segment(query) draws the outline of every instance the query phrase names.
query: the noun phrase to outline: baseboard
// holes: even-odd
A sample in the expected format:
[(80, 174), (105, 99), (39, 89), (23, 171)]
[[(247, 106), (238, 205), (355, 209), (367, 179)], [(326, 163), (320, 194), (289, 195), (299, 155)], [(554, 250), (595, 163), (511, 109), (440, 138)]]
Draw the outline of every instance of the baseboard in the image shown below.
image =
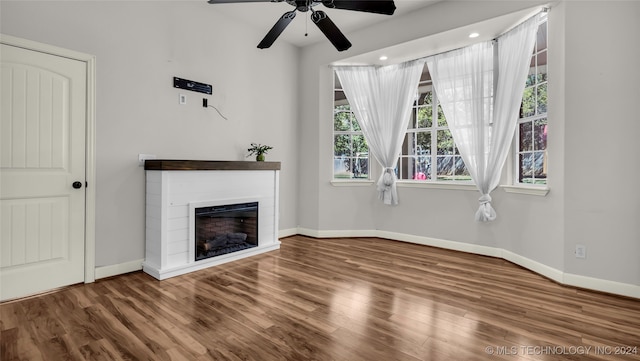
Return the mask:
[(590, 277), (567, 273), (564, 273), (563, 278), (563, 284), (582, 288), (620, 295), (640, 299), (640, 287), (635, 285), (606, 280)]
[(297, 228), (297, 234), (298, 234), (310, 237), (319, 238), (328, 238), (351, 237), (378, 237), (383, 238), (378, 235), (378, 231), (374, 230), (331, 230), (325, 231), (315, 230), (304, 228)]
[(361, 237), (375, 237), (424, 245), (476, 254), (501, 258), (548, 278), (560, 284), (640, 299), (640, 286), (567, 273), (544, 264), (530, 259), (505, 249), (426, 237), (379, 230), (315, 230), (304, 228), (298, 228), (298, 234), (316, 238)]
[[(501, 258), (546, 277), (560, 284), (640, 299), (640, 286), (636, 285), (607, 280), (567, 273), (504, 249), (420, 236), (379, 230), (316, 230), (305, 228), (293, 228), (279, 231), (279, 239), (297, 234), (317, 238), (362, 237), (374, 237), (406, 242), (494, 257)], [(104, 278), (141, 270), (144, 259), (140, 259), (110, 266), (96, 267), (95, 272), (95, 279)]]
[(290, 229), (279, 230), (278, 233), (278, 238), (283, 238), (291, 236), (298, 234), (298, 229), (296, 228), (292, 228)]
[(95, 279), (110, 277), (118, 275), (132, 272), (142, 270), (142, 264), (144, 261), (144, 259), (136, 260), (118, 264), (106, 266), (96, 267), (95, 270)]

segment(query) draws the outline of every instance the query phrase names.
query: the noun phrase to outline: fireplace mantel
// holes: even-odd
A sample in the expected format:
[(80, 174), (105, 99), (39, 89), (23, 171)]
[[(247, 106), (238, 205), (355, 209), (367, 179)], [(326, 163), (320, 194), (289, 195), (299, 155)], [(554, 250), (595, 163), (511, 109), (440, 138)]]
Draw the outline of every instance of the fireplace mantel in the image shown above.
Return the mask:
[[(157, 159), (145, 161), (146, 179), (146, 233), (145, 260), (142, 267), (145, 272), (160, 280), (277, 249), (281, 246), (278, 237), (279, 189), (280, 162), (185, 160), (173, 160)], [(233, 204), (258, 201), (258, 246), (248, 249), (195, 261), (194, 213), (195, 207)]]
[(280, 170), (281, 164), (280, 162), (268, 162), (246, 161), (226, 161), (204, 160), (181, 160), (159, 159), (145, 160), (145, 170), (174, 171), (218, 170)]

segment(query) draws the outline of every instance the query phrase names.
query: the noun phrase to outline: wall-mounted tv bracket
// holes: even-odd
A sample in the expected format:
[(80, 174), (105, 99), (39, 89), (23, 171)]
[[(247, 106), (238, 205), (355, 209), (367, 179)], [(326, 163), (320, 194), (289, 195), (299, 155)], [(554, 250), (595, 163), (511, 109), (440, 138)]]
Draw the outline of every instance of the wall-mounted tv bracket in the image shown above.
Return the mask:
[(194, 91), (211, 95), (212, 93), (212, 85), (197, 82), (176, 77), (173, 77), (173, 82), (174, 88), (178, 88), (183, 89)]

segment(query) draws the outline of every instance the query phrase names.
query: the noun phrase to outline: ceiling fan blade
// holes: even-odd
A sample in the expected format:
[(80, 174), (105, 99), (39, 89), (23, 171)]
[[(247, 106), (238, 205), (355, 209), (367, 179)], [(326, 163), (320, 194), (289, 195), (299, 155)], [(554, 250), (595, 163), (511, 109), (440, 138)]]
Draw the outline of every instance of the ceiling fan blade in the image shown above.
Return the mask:
[(391, 15), (395, 12), (396, 7), (393, 0), (371, 0), (367, 1), (363, 0), (322, 0), (322, 2), (326, 7), (340, 9), (376, 13), (380, 14)]
[(208, 0), (209, 5), (210, 4), (214, 4), (233, 3), (239, 3), (258, 2), (281, 2), (285, 0)]
[(294, 18), (295, 18), (296, 14), (296, 10), (292, 10), (282, 15), (281, 17), (258, 45), (259, 49), (269, 48), (275, 41)]
[(331, 20), (324, 11), (313, 11), (311, 18), (312, 20), (325, 35), (336, 48), (339, 51), (343, 51), (349, 49), (352, 45), (349, 41), (338, 28)]

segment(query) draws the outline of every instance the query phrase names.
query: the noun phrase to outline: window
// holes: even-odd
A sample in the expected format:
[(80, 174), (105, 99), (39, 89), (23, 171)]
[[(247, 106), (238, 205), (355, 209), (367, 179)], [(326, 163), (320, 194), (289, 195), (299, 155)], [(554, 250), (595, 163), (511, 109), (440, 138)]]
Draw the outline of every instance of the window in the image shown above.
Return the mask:
[[(442, 110), (432, 89), (430, 76), (425, 64), (417, 92), (417, 99), (414, 103), (411, 118), (403, 144), (396, 172), (399, 180), (429, 180), (450, 181), (461, 180), (470, 181), (471, 178), (455, 145)], [(367, 143), (353, 113), (350, 108), (337, 76), (334, 78), (334, 155), (333, 159), (334, 179), (369, 179), (369, 156)]]
[(361, 130), (342, 90), (338, 77), (334, 75), (334, 110), (333, 114), (334, 118), (334, 145), (333, 143), (334, 154), (333, 159), (334, 179), (369, 179), (369, 153), (368, 146)]
[(516, 184), (539, 184), (543, 185), (547, 183), (547, 49), (547, 24), (545, 20), (538, 28), (537, 38), (531, 62), (530, 70), (527, 79), (522, 101), (516, 134), (516, 158), (515, 156), (517, 173), (515, 181)]
[[(416, 98), (396, 169), (398, 180), (429, 181), (473, 181), (455, 144), (433, 87), (426, 63), (416, 93)], [(547, 166), (547, 25), (546, 18), (540, 25), (523, 96), (515, 139), (516, 184), (546, 184)], [(333, 159), (334, 179), (369, 179), (369, 155), (367, 143), (353, 113), (350, 108), (338, 78), (334, 74), (334, 155)]]
[(433, 90), (427, 66), (425, 65), (418, 87), (416, 100), (411, 113), (411, 117), (402, 147), (401, 153), (396, 171), (398, 179), (424, 181), (430, 180), (445, 181), (470, 181), (471, 177), (460, 155), (447, 126), (446, 119), (437, 99), (437, 95)]

